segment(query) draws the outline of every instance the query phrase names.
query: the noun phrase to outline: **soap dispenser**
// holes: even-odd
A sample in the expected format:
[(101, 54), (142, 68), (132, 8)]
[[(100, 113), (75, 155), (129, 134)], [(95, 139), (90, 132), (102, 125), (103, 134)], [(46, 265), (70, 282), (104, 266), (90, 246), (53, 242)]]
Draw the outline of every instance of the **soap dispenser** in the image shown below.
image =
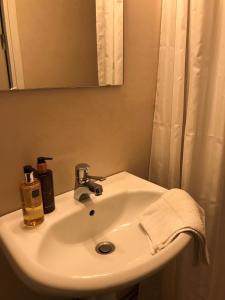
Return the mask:
[(42, 200), (40, 181), (35, 178), (34, 177), (33, 171), (34, 171), (33, 167), (29, 165), (25, 165), (27, 166), (24, 166), (24, 173), (25, 179), (23, 183), (22, 183), (20, 187), (22, 199), (22, 207), (24, 219), (24, 224), (31, 227), (34, 227), (40, 224), (44, 221), (44, 216)]
[(45, 214), (49, 213), (55, 210), (54, 190), (53, 179), (53, 174), (52, 170), (48, 169), (47, 170), (47, 165), (46, 160), (52, 160), (52, 158), (48, 157), (38, 157), (37, 160), (37, 171), (38, 171), (37, 175), (39, 180), (40, 180), (41, 186), (43, 203), (44, 211)]

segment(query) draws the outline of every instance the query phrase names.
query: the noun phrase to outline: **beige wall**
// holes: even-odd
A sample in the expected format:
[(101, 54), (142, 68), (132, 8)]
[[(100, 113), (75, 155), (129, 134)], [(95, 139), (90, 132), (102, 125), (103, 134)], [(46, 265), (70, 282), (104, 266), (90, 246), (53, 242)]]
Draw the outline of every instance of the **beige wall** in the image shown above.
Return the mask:
[(96, 30), (96, 13), (94, 0), (68, 0), (20, 0), (16, 2), (16, 7), (18, 23), (18, 27), (23, 65), (25, 89), (51, 87), (93, 86), (98, 86), (97, 53)]
[[(50, 165), (54, 171), (56, 193), (61, 193), (74, 187), (74, 166), (79, 162), (86, 162), (91, 165), (93, 174), (108, 175), (123, 170), (127, 170), (139, 176), (147, 178), (148, 170), (156, 80), (160, 16), (160, 4), (158, 0), (125, 0), (125, 55), (125, 83), (122, 87), (88, 88), (15, 92), (11, 93), (5, 92), (0, 93), (0, 135), (1, 145), (0, 150), (1, 166), (0, 201), (0, 214), (17, 209), (20, 205), (18, 186), (22, 178), (22, 166), (27, 163), (32, 164), (38, 155), (52, 155), (55, 159)], [(18, 299), (19, 295), (25, 293), (24, 299), (36, 299), (32, 293), (21, 291), (21, 286), (15, 279), (4, 261), (0, 260), (1, 298), (6, 300)], [(11, 291), (11, 286), (15, 286), (15, 291)]]

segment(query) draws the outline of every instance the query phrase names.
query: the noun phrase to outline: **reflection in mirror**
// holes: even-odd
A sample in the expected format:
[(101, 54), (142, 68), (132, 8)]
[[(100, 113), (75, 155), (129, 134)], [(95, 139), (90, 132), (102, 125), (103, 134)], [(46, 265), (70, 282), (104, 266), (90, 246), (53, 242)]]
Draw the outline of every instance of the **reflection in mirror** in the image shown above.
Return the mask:
[(7, 62), (6, 55), (6, 46), (4, 38), (2, 22), (1, 15), (0, 17), (0, 90), (8, 90), (10, 86), (9, 82), (9, 78)]
[[(4, 34), (0, 33), (3, 41), (1, 46), (0, 61), (0, 89), (4, 90), (10, 88), (17, 89), (56, 88), (63, 87), (92, 86), (121, 85), (123, 81), (123, 0), (1, 0), (1, 11)], [(4, 49), (8, 50), (6, 54)]]

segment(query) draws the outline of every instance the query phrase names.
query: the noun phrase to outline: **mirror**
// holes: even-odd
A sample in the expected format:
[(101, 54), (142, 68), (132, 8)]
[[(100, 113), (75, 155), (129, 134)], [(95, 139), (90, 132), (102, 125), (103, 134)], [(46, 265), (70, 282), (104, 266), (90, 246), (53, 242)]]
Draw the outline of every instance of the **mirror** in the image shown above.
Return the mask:
[(118, 85), (123, 85), (123, 0), (1, 0), (1, 11), (0, 34), (1, 39), (0, 52), (0, 90), (30, 89), (97, 86)]

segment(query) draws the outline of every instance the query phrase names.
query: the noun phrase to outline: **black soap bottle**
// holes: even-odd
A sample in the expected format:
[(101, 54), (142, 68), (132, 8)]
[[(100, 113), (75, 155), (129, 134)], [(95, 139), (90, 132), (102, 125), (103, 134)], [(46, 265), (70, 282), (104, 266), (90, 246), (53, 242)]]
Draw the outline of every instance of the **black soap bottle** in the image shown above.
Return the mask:
[(37, 160), (37, 169), (38, 173), (37, 175), (39, 180), (41, 184), (42, 197), (43, 203), (44, 213), (46, 214), (51, 212), (54, 211), (55, 207), (54, 191), (53, 178), (53, 174), (52, 170), (48, 169), (47, 170), (47, 165), (46, 160), (52, 160), (52, 158), (48, 157), (38, 157)]

